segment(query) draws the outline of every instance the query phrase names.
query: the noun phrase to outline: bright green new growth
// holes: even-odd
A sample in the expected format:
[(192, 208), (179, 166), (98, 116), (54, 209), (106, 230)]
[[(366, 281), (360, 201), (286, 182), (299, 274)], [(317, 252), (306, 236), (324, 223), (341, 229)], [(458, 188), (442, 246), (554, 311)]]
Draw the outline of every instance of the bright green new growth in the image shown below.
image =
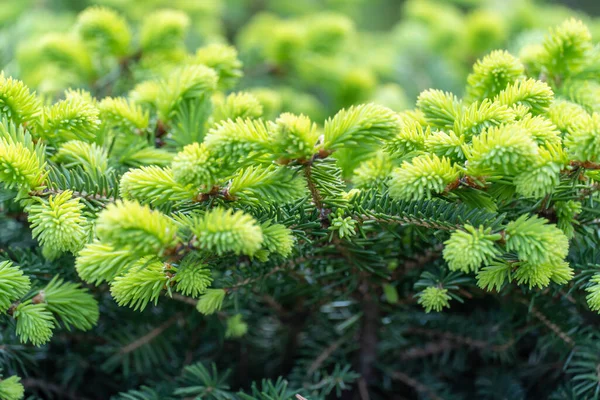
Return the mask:
[(306, 182), (294, 171), (288, 168), (271, 165), (267, 167), (259, 166), (242, 169), (232, 178), (228, 190), (229, 195), (234, 198), (249, 202), (260, 202), (285, 203), (293, 201), (303, 197), (306, 193)]
[(195, 235), (200, 248), (215, 252), (220, 255), (228, 252), (232, 252), (236, 254), (254, 255), (261, 247), (264, 240), (262, 230), (255, 220), (251, 216), (240, 211), (233, 212), (233, 211), (220, 208), (215, 208), (198, 219), (192, 229)]
[(467, 159), (469, 162), (469, 168), (475, 175), (484, 175), (492, 173), (511, 175), (517, 173), (535, 160), (538, 152), (538, 148), (528, 132), (524, 129), (514, 125), (510, 126), (493, 127), (488, 129), (479, 135), (473, 138), (472, 146), (467, 155)]
[(43, 199), (39, 199), (39, 204), (31, 205), (28, 209), (29, 214), (28, 218), (31, 225), (33, 237), (38, 239), (40, 243), (43, 247), (47, 247), (50, 251), (59, 252), (69, 251), (76, 253), (84, 244), (87, 240), (88, 232), (88, 221), (82, 214), (83, 207), (78, 198), (72, 198), (72, 192), (65, 191), (55, 196), (49, 196), (47, 200)]
[(421, 155), (413, 159), (409, 162), (405, 161), (400, 168), (396, 168), (391, 175), (389, 192), (392, 197), (405, 200), (414, 200), (428, 198), (435, 194), (439, 194), (443, 193), (448, 185), (456, 180), (459, 176), (459, 172), (455, 165), (448, 159), (444, 157), (440, 158), (436, 155)]
[(99, 118), (100, 112), (96, 106), (83, 96), (79, 94), (74, 94), (60, 101), (49, 107), (45, 107), (43, 113), (40, 124), (39, 135), (49, 140), (59, 141), (78, 140), (94, 140), (100, 128), (101, 122)]
[(588, 60), (589, 53), (592, 49), (592, 37), (587, 27), (580, 20), (570, 19), (554, 29), (552, 29), (544, 42), (544, 51), (540, 57), (540, 62), (549, 72), (555, 83), (566, 76), (579, 72)]
[(440, 129), (452, 128), (456, 120), (460, 117), (462, 110), (462, 105), (458, 98), (453, 94), (438, 90), (430, 89), (421, 93), (417, 101), (417, 108), (423, 111), (424, 117), (428, 124)]
[(211, 284), (213, 280), (211, 276), (211, 272), (207, 265), (200, 260), (196, 260), (194, 256), (190, 260), (186, 260), (180, 267), (176, 268), (174, 281), (177, 283), (176, 290), (185, 296), (189, 296), (195, 298), (206, 292), (207, 289)]
[(225, 338), (238, 338), (242, 337), (247, 333), (248, 329), (248, 324), (244, 322), (242, 314), (237, 314), (227, 319), (227, 326), (225, 334)]
[(569, 155), (575, 160), (582, 161), (591, 161), (595, 162), (600, 161), (600, 114), (595, 113), (591, 116), (587, 115), (583, 118), (577, 121), (577, 125), (568, 131), (564, 140), (567, 147)]
[(586, 298), (589, 306), (591, 310), (596, 311), (600, 311), (600, 274), (595, 274), (590, 281), (591, 285), (585, 289), (589, 293)]
[(460, 230), (453, 233), (449, 240), (446, 241), (443, 253), (445, 259), (448, 263), (448, 267), (452, 270), (460, 270), (466, 272), (477, 272), (482, 263), (486, 265), (500, 253), (494, 243), (502, 238), (500, 234), (491, 234), (491, 229), (485, 229), (481, 226), (477, 229), (469, 225), (464, 226), (466, 231)]
[(272, 221), (268, 221), (260, 225), (264, 241), (262, 246), (269, 251), (280, 255), (287, 258), (292, 252), (295, 241), (295, 239), (290, 229), (288, 229), (285, 225), (272, 223)]
[(212, 44), (198, 49), (193, 59), (194, 61), (207, 66), (215, 70), (219, 77), (218, 84), (223, 90), (234, 86), (242, 75), (242, 64), (238, 57), (237, 50), (233, 47), (220, 44)]
[[(18, 340), (38, 346), (48, 342), (55, 328), (90, 330), (105, 309), (108, 322), (120, 313), (116, 305), (146, 312), (127, 319), (103, 345), (104, 352), (117, 351), (102, 367), (134, 374), (162, 363), (162, 354), (178, 354), (182, 337), (213, 347), (212, 334), (220, 344), (244, 337), (241, 351), (257, 347), (255, 333), (289, 330), (300, 342), (314, 339), (316, 329), (334, 326), (311, 344), (318, 357), (292, 356), (293, 366), (316, 366), (303, 382), (306, 393), (272, 389), (279, 400), (300, 393), (323, 400), (355, 378), (350, 367), (336, 364), (341, 356), (354, 351), (354, 338), (375, 331), (382, 376), (403, 376), (387, 373), (420, 352), (381, 354), (396, 329), (402, 343), (392, 343), (394, 351), (412, 340), (411, 325), (428, 325), (422, 344), (427, 351), (493, 351), (504, 358), (504, 344), (444, 333), (446, 325), (463, 325), (461, 312), (426, 318), (403, 297), (415, 296), (427, 314), (449, 308), (451, 299), (486, 311), (482, 318), (494, 319), (493, 294), (483, 294), (476, 287), (503, 295), (513, 314), (493, 329), (500, 339), (511, 338), (507, 348), (531, 332), (517, 306), (536, 300), (537, 335), (549, 326), (543, 314), (555, 300), (586, 295), (590, 309), (600, 312), (600, 280), (594, 257), (580, 250), (596, 242), (600, 138), (600, 87), (594, 78), (596, 54), (587, 27), (570, 20), (551, 33), (535, 52), (525, 47), (520, 57), (496, 50), (475, 64), (463, 97), (435, 88), (420, 93), (414, 111), (371, 103), (383, 88), (378, 78), (391, 72), (381, 64), (375, 72), (350, 60), (339, 61), (336, 55), (355, 39), (355, 27), (346, 17), (335, 15), (284, 21), (265, 14), (265, 26), (238, 39), (256, 46), (277, 85), (295, 81), (331, 82), (336, 91), (332, 104), (348, 106), (334, 114), (321, 108), (320, 100), (296, 87), (253, 87), (254, 82), (242, 82), (247, 91), (233, 91), (243, 71), (234, 47), (216, 43), (188, 52), (185, 45), (191, 22), (186, 13), (164, 9), (144, 16), (141, 30), (131, 29), (124, 18), (109, 9), (94, 6), (80, 15), (72, 33), (47, 36), (36, 48), (45, 64), (67, 70), (94, 93), (72, 90), (38, 98), (20, 81), (0, 76), (0, 172), (2, 217), (20, 219), (23, 211), (43, 252), (1, 250), (2, 256), (16, 260), (0, 262), (0, 312), (15, 319)], [(470, 18), (464, 41), (479, 41), (481, 31), (505, 40), (494, 16), (479, 14)], [(191, 399), (207, 387), (216, 396), (223, 384), (206, 370), (197, 369), (202, 376), (176, 392)], [(45, 270), (60, 263), (67, 278), (69, 257), (76, 255), (75, 270), (82, 281), (100, 287), (92, 293)], [(398, 378), (419, 396), (435, 397), (422, 387), (438, 388), (434, 375), (424, 384)], [(437, 42), (457, 28), (450, 13), (432, 24), (448, 30), (428, 38)], [(409, 11), (427, 21), (429, 4), (411, 2)], [(320, 64), (329, 66), (319, 76), (309, 77)], [(162, 332), (177, 323), (172, 335), (164, 340)], [(155, 325), (148, 335), (139, 321)], [(223, 398), (238, 397), (223, 388)]]
[(55, 319), (49, 310), (47, 305), (43, 303), (39, 303), (35, 304), (30, 302), (26, 302), (17, 306), (12, 316), (17, 320), (16, 329), (16, 333), (21, 341), (24, 343), (30, 342), (34, 345), (39, 346), (49, 341), (52, 336), (52, 331), (55, 326)]
[(364, 105), (351, 107), (347, 110), (342, 110), (331, 119), (327, 120), (324, 127), (324, 139), (323, 148), (327, 150), (336, 150), (341, 148), (354, 147), (361, 147), (376, 144), (381, 140), (387, 140), (397, 133), (400, 128), (400, 121), (397, 115), (387, 108), (373, 104)]
[(129, 248), (132, 252), (142, 255), (155, 254), (165, 250), (176, 243), (176, 226), (166, 215), (135, 202), (127, 201), (122, 201), (111, 205), (99, 214), (96, 226), (96, 233), (102, 242), (110, 243), (118, 247)]
[(210, 164), (209, 158), (210, 156), (208, 150), (204, 144), (194, 143), (185, 146), (183, 150), (177, 154), (173, 160), (172, 166), (174, 179), (183, 184), (190, 184), (205, 189), (210, 189), (215, 182), (216, 168)]
[(397, 156), (402, 156), (414, 152), (423, 150), (425, 147), (425, 143), (428, 138), (432, 136), (430, 129), (424, 130), (420, 122), (415, 120), (408, 120), (403, 123), (402, 128), (398, 134), (386, 144), (386, 151), (392, 155)]
[(71, 168), (80, 166), (91, 173), (97, 172), (105, 172), (108, 168), (107, 158), (107, 153), (105, 149), (95, 143), (89, 143), (78, 140), (73, 140), (65, 143), (60, 146), (56, 154), (53, 158), (53, 161), (62, 164), (66, 167)]
[(40, 106), (40, 100), (36, 97), (35, 93), (31, 93), (29, 89), (24, 85), (22, 81), (17, 80), (10, 77), (5, 77), (4, 72), (0, 72), (0, 115), (3, 119), (11, 121), (16, 124), (20, 124), (31, 121), (38, 115)]
[(505, 283), (513, 281), (512, 274), (513, 266), (508, 263), (500, 261), (492, 261), (486, 266), (480, 269), (477, 275), (477, 283), (479, 287), (485, 290), (490, 291), (494, 290), (498, 292), (501, 290)]
[(449, 307), (449, 303), (450, 297), (447, 293), (448, 293), (448, 289), (440, 288), (431, 286), (433, 287), (428, 287), (418, 294), (418, 303), (422, 305), (427, 313), (432, 311), (439, 312), (445, 307)]
[(96, 240), (87, 244), (78, 254), (75, 266), (77, 272), (80, 278), (85, 281), (97, 285), (105, 281), (111, 281), (130, 263), (135, 259), (129, 248), (117, 249), (113, 245), (102, 243)]
[(507, 86), (511, 85), (524, 76), (525, 72), (525, 68), (520, 61), (509, 53), (505, 51), (498, 50), (491, 53), (482, 59), (477, 61), (473, 68), (473, 72), (469, 76), (467, 80), (468, 84), (466, 97), (472, 101), (480, 101), (487, 98), (493, 98), (501, 92), (504, 91)]
[(128, 306), (136, 310), (144, 310), (150, 301), (156, 305), (162, 292), (170, 282), (171, 278), (168, 266), (158, 260), (151, 257), (144, 257), (133, 263), (123, 275), (118, 276), (112, 281), (110, 289), (113, 297), (118, 304), (124, 306)]
[(184, 186), (177, 183), (174, 178), (171, 169), (152, 166), (148, 166), (130, 170), (122, 176), (120, 184), (120, 193), (123, 198), (129, 200), (135, 200), (141, 203), (151, 203), (158, 206), (165, 203), (183, 201), (193, 199), (197, 192), (192, 185), (188, 185)]
[(12, 303), (14, 301), (25, 295), (29, 290), (31, 285), (30, 280), (19, 268), (15, 266), (9, 261), (2, 261), (0, 264), (0, 312), (4, 312), (8, 310)]
[(107, 8), (101, 7), (91, 7), (79, 14), (76, 28), (81, 38), (88, 43), (98, 51), (107, 51), (111, 54), (117, 56), (124, 56), (129, 50), (131, 39), (131, 35), (129, 28), (125, 19), (117, 13)]
[(516, 251), (520, 259), (535, 264), (542, 264), (560, 262), (566, 257), (568, 250), (568, 240), (562, 231), (555, 226), (548, 224), (547, 220), (534, 216), (523, 215), (506, 226), (506, 246), (509, 251)]
[(41, 185), (44, 178), (44, 164), (43, 160), (40, 156), (39, 152), (44, 150), (40, 147), (35, 147), (31, 142), (31, 138), (28, 134), (23, 136), (23, 142), (17, 141), (17, 138), (20, 133), (13, 125), (6, 126), (5, 124), (0, 123), (0, 182), (3, 182), (7, 188), (15, 188), (29, 190), (37, 188)]
[(24, 388), (20, 381), (21, 378), (15, 375), (7, 378), (0, 378), (0, 399), (7, 400), (19, 400), (23, 399), (24, 395)]
[(499, 104), (515, 108), (518, 106), (523, 106), (533, 115), (537, 115), (545, 113), (550, 106), (554, 98), (554, 94), (551, 88), (544, 82), (534, 79), (529, 78), (527, 79), (519, 79), (505, 87), (506, 88), (499, 92), (495, 99)]
[(56, 315), (66, 328), (70, 330), (71, 326), (80, 330), (90, 330), (97, 322), (99, 315), (98, 305), (91, 294), (81, 288), (79, 284), (64, 281), (56, 276), (39, 294), (43, 301), (47, 305), (47, 309)]
[(344, 217), (342, 210), (343, 209), (339, 209), (338, 213), (331, 221), (331, 225), (328, 229), (332, 231), (336, 231), (339, 237), (341, 238), (354, 236), (356, 233), (356, 221), (350, 217)]
[(224, 99), (221, 99), (215, 102), (215, 109), (213, 115), (216, 122), (228, 119), (234, 120), (238, 118), (248, 118), (252, 119), (261, 117), (263, 113), (263, 107), (257, 98), (251, 94), (246, 92), (242, 92), (238, 93), (233, 93), (229, 95)]
[(138, 135), (142, 135), (149, 125), (149, 115), (138, 105), (133, 103), (122, 97), (113, 98), (107, 97), (98, 103), (99, 114), (105, 129), (115, 127), (125, 128), (125, 133), (129, 130), (131, 134)]
[(177, 112), (184, 102), (199, 98), (208, 101), (208, 97), (216, 88), (218, 77), (214, 70), (204, 65), (199, 64), (181, 67), (177, 70), (165, 80), (161, 83), (161, 88), (157, 102), (158, 115), (163, 121), (167, 121), (176, 116)]
[(307, 117), (303, 115), (298, 116), (288, 113), (282, 113), (271, 126), (273, 133), (275, 146), (273, 151), (284, 159), (299, 159), (301, 160), (310, 158), (315, 152), (315, 147), (319, 137), (319, 133), (315, 124)]
[(238, 119), (234, 121), (230, 120), (219, 123), (207, 133), (204, 143), (208, 152), (214, 156), (221, 174), (226, 174), (231, 171), (232, 172), (239, 167), (248, 165), (253, 160), (264, 154), (269, 149), (269, 134), (265, 124), (262, 120)]
[(222, 289), (207, 289), (205, 293), (201, 296), (198, 302), (196, 307), (198, 311), (202, 314), (206, 315), (210, 315), (220, 310), (226, 294), (226, 291)]
[(150, 52), (159, 50), (172, 51), (176, 50), (180, 47), (189, 27), (190, 23), (189, 17), (185, 13), (175, 10), (166, 9), (156, 11), (146, 17), (140, 33), (141, 50)]

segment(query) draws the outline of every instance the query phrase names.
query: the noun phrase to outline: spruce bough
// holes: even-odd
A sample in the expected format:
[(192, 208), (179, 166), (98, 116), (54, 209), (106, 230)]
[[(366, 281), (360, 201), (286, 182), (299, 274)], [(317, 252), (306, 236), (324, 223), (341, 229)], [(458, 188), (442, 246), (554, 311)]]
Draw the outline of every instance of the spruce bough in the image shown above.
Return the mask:
[[(178, 379), (122, 394), (117, 398), (177, 398), (252, 399), (289, 399), (298, 394), (310, 399), (324, 399), (355, 387), (392, 394), (396, 380), (435, 399), (437, 387), (451, 399), (461, 391), (433, 376), (428, 389), (401, 370), (399, 361), (412, 359), (418, 351), (436, 351), (432, 346), (390, 357), (406, 338), (414, 334), (442, 339), (438, 346), (462, 346), (510, 360), (518, 342), (532, 326), (518, 327), (528, 312), (550, 331), (547, 338), (563, 342), (555, 357), (572, 358), (555, 396), (567, 390), (583, 399), (600, 389), (594, 363), (579, 349), (594, 345), (592, 333), (562, 328), (538, 310), (556, 301), (574, 303), (578, 309), (600, 310), (600, 268), (593, 248), (598, 240), (598, 171), (600, 167), (600, 117), (593, 97), (585, 88), (595, 83), (597, 52), (585, 25), (571, 19), (549, 32), (543, 42), (525, 47), (518, 57), (498, 50), (476, 62), (463, 98), (436, 89), (421, 93), (414, 110), (398, 112), (372, 102), (344, 108), (321, 124), (303, 115), (284, 113), (270, 121), (263, 117), (263, 104), (249, 92), (230, 92), (241, 75), (241, 63), (233, 46), (211, 45), (187, 55), (183, 40), (189, 22), (185, 14), (165, 10), (151, 17), (140, 30), (139, 47), (134, 50), (126, 21), (108, 8), (90, 8), (80, 15), (71, 39), (79, 46), (65, 55), (80, 75), (94, 83), (96, 57), (126, 65), (121, 74), (162, 56), (173, 61), (164, 74), (138, 81), (122, 96), (96, 98), (93, 88), (68, 90), (53, 104), (40, 98), (17, 79), (0, 75), (0, 174), (3, 221), (26, 219), (34, 245), (13, 244), (0, 252), (0, 313), (9, 326), (1, 331), (9, 349), (38, 346), (94, 333), (100, 343), (104, 373), (142, 379), (172, 352), (186, 361), (174, 363), (185, 368)], [(285, 325), (289, 331), (279, 370), (286, 379), (257, 381), (241, 392), (229, 385), (227, 374), (204, 365), (216, 355), (207, 343), (253, 340), (237, 349), (247, 356), (245, 345), (271, 333), (276, 341)], [(490, 315), (503, 304), (515, 312), (490, 342), (444, 331), (462, 317), (451, 309), (464, 310), (480, 301)], [(11, 400), (24, 397), (14, 360), (8, 358), (0, 363), (12, 374), (0, 379), (0, 397)], [(310, 345), (305, 359), (297, 348), (303, 339)], [(263, 341), (263, 354), (280, 350)], [(66, 45), (56, 36), (44, 46)], [(169, 341), (166, 330), (183, 342)], [(424, 314), (410, 304), (422, 305)]]

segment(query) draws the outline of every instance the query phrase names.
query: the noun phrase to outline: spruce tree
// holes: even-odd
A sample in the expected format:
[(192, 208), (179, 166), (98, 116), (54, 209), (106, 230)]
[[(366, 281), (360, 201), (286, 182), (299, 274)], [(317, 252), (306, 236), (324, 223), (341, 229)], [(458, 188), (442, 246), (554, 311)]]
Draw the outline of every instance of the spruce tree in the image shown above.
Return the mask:
[[(49, 33), (37, 45), (25, 75), (54, 71), (64, 80), (64, 92), (36, 91), (4, 72), (0, 79), (0, 400), (28, 398), (273, 400), (349, 398), (372, 399), (407, 398), (424, 399), (511, 398), (593, 399), (600, 393), (597, 321), (600, 308), (599, 207), (600, 136), (598, 47), (585, 23), (568, 19), (514, 54), (498, 49), (478, 59), (467, 78), (463, 96), (434, 88), (421, 92), (413, 109), (400, 112), (373, 102), (358, 104), (356, 95), (364, 90), (335, 80), (330, 100), (338, 109), (324, 120), (271, 106), (274, 90), (237, 90), (244, 68), (235, 46), (210, 43), (191, 52), (184, 41), (191, 22), (184, 12), (164, 9), (148, 14), (139, 28), (111, 9), (96, 6), (82, 11), (69, 33)], [(326, 55), (354, 33), (346, 19), (323, 14), (308, 24), (277, 25), (278, 46), (264, 48), (271, 63), (303, 75), (288, 46)], [(350, 82), (370, 83), (354, 70)]]

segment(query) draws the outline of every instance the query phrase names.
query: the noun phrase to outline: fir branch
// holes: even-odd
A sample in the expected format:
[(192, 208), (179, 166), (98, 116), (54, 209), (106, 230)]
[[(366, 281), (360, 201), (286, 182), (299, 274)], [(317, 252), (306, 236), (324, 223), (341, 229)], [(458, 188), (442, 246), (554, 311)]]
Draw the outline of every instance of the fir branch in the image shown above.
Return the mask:
[[(74, 191), (71, 191), (73, 197), (76, 197), (88, 200), (93, 200), (108, 203), (116, 202), (117, 198), (113, 197), (108, 197), (104, 195), (96, 193), (90, 193)], [(63, 190), (48, 188), (46, 188), (41, 190), (37, 190), (29, 192), (29, 196), (42, 197), (46, 197), (52, 195), (57, 195), (63, 193), (68, 190)]]
[(442, 339), (442, 341), (438, 343), (447, 345), (453, 343), (479, 350), (490, 350), (499, 353), (505, 352), (516, 344), (516, 339), (512, 339), (502, 344), (495, 344), (480, 340), (473, 339), (469, 337), (457, 335), (450, 332), (438, 331), (430, 329), (414, 327), (412, 327), (405, 331), (406, 334), (417, 335), (423, 335), (431, 337), (438, 337)]
[(405, 361), (423, 358), (431, 356), (437, 354), (441, 353), (445, 353), (450, 350), (460, 347), (460, 344), (451, 342), (446, 340), (441, 340), (436, 342), (429, 342), (422, 346), (415, 346), (403, 351), (402, 352), (399, 357), (400, 360)]
[(312, 172), (312, 165), (308, 163), (303, 169), (304, 175), (306, 179), (308, 188), (314, 205), (317, 209), (319, 213), (320, 222), (322, 227), (326, 229), (329, 225), (328, 215), (332, 213), (330, 209), (324, 207), (323, 199), (313, 179)]
[(88, 398), (80, 395), (67, 388), (57, 384), (40, 379), (31, 377), (20, 380), (24, 387), (30, 390), (40, 390), (47, 393), (53, 393), (61, 398), (68, 400), (91, 400)]
[(309, 376), (319, 369), (324, 362), (348, 339), (346, 337), (342, 337), (335, 341), (319, 354), (319, 355), (310, 365), (307, 371), (306, 375)]
[(571, 347), (574, 347), (576, 344), (575, 340), (562, 330), (558, 325), (554, 323), (526, 299), (518, 299), (519, 302), (527, 307), (533, 316), (534, 316), (564, 342)]
[(362, 323), (359, 336), (360, 347), (359, 356), (359, 370), (362, 378), (369, 384), (375, 382), (375, 365), (377, 358), (377, 350), (379, 342), (379, 336), (380, 314), (379, 303), (374, 295), (371, 291), (369, 283), (365, 280), (359, 289), (361, 293), (362, 315)]
[(388, 373), (392, 379), (397, 380), (403, 383), (412, 388), (418, 392), (428, 396), (433, 400), (445, 400), (422, 383), (406, 374), (400, 371), (392, 371)]
[(183, 313), (177, 313), (162, 324), (153, 329), (143, 336), (140, 337), (134, 341), (129, 343), (121, 348), (118, 353), (121, 355), (126, 355), (149, 343), (177, 322), (181, 320)]

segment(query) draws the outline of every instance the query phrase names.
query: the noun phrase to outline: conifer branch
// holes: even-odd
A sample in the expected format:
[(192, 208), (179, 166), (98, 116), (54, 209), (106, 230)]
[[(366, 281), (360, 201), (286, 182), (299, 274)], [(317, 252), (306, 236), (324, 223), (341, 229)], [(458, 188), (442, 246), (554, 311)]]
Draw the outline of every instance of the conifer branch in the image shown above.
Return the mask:
[(434, 400), (444, 400), (444, 399), (428, 388), (428, 387), (417, 380), (402, 372), (398, 371), (391, 371), (389, 374), (392, 379), (397, 380), (403, 383), (412, 388), (418, 392), (428, 396)]
[[(74, 25), (53, 33), (42, 30), (4, 55), (24, 81), (0, 74), (0, 242), (5, 260), (0, 260), (0, 315), (12, 320), (0, 332), (0, 399), (20, 400), (25, 388), (53, 397), (79, 397), (55, 382), (86, 383), (76, 388), (83, 396), (103, 398), (279, 398), (390, 398), (388, 376), (411, 397), (490, 397), (589, 398), (600, 390), (598, 341), (588, 312), (600, 311), (600, 272), (597, 197), (600, 162), (600, 50), (583, 22), (570, 18), (541, 37), (532, 35), (515, 55), (501, 49), (482, 55), (482, 50), (513, 40), (518, 30), (500, 13), (490, 13), (486, 7), (409, 0), (398, 28), (364, 42), (362, 28), (346, 15), (330, 12), (280, 18), (276, 12), (258, 15), (236, 34), (238, 49), (223, 43), (220, 19), (233, 11), (204, 4), (200, 14), (139, 4), (120, 7), (124, 15), (100, 5), (79, 12)], [(446, 87), (462, 87), (451, 79), (463, 75), (465, 54), (479, 57), (466, 81), (463, 97), (436, 89), (421, 91), (414, 108), (404, 100), (417, 95), (409, 86), (400, 87), (382, 70), (412, 75), (427, 73), (410, 67), (416, 49), (447, 67)], [(525, 381), (519, 371), (532, 354), (546, 361), (537, 377), (564, 365), (565, 373), (549, 384)], [(560, 342), (528, 335), (527, 313)], [(518, 292), (552, 295), (542, 310), (532, 306)], [(167, 361), (185, 366), (179, 377), (154, 374)], [(178, 301), (195, 307), (204, 317), (186, 323)], [(11, 375), (41, 366), (45, 369), (43, 382)], [(234, 88), (243, 74), (242, 58), (253, 75), (240, 92)], [(408, 373), (422, 367), (427, 360), (427, 383)], [(232, 354), (240, 354), (234, 378), (226, 370)], [(548, 16), (529, 3), (520, 13)], [(467, 370), (468, 356), (476, 356), (481, 369)], [(150, 384), (124, 392), (133, 379)], [(75, 369), (63, 368), (64, 347)], [(193, 50), (187, 45), (208, 40), (211, 44)], [(557, 325), (552, 320), (563, 314), (574, 317)], [(23, 27), (44, 23), (33, 15)], [(405, 43), (407, 28), (420, 33)], [(509, 300), (502, 306), (491, 300), (500, 296)], [(397, 356), (384, 354), (401, 343)], [(77, 279), (97, 288), (91, 294)], [(567, 357), (560, 344), (576, 349)], [(101, 318), (100, 329), (86, 334)], [(562, 327), (573, 320), (582, 327)], [(193, 358), (215, 363), (211, 368)], [(103, 386), (97, 377), (114, 382)]]
[(575, 347), (576, 343), (572, 337), (571, 337), (565, 332), (556, 324), (554, 323), (534, 306), (533, 306), (525, 299), (519, 299), (518, 301), (529, 309), (532, 314), (558, 337), (565, 343), (571, 347)]
[(348, 339), (343, 337), (333, 342), (331, 345), (330, 345), (322, 352), (319, 355), (310, 365), (307, 371), (307, 376), (311, 375), (320, 368), (323, 363)]
[(89, 400), (89, 397), (84, 397), (78, 394), (73, 392), (62, 386), (40, 379), (31, 377), (20, 380), (25, 388), (32, 390), (40, 390), (44, 392), (54, 393), (64, 399), (69, 400)]
[[(102, 202), (107, 203), (114, 203), (118, 199), (111, 196), (107, 196), (97, 193), (92, 194), (90, 193), (74, 191), (70, 191), (73, 197), (76, 197), (88, 200), (93, 200)], [(65, 192), (67, 190), (62, 190), (50, 188), (46, 188), (42, 190), (31, 191), (29, 194), (30, 196), (41, 197), (46, 197), (52, 195), (58, 195)]]
[(182, 315), (181, 313), (177, 313), (162, 324), (153, 329), (143, 336), (128, 344), (120, 349), (119, 352), (120, 355), (124, 355), (128, 354), (149, 343), (166, 330), (181, 319)]
[[(434, 350), (441, 348), (447, 345), (451, 347), (452, 343), (457, 345), (464, 346), (479, 350), (486, 350), (488, 349), (498, 353), (505, 352), (515, 344), (516, 340), (512, 339), (502, 344), (493, 344), (485, 341), (473, 339), (469, 337), (457, 335), (450, 332), (439, 332), (431, 329), (410, 327), (406, 332), (407, 334), (416, 335), (423, 335), (433, 337), (438, 337), (442, 339), (442, 341), (438, 343), (440, 347), (434, 345), (431, 349), (434, 353), (438, 351)], [(417, 354), (419, 349), (415, 349), (415, 350)], [(413, 353), (410, 350), (409, 353)]]

